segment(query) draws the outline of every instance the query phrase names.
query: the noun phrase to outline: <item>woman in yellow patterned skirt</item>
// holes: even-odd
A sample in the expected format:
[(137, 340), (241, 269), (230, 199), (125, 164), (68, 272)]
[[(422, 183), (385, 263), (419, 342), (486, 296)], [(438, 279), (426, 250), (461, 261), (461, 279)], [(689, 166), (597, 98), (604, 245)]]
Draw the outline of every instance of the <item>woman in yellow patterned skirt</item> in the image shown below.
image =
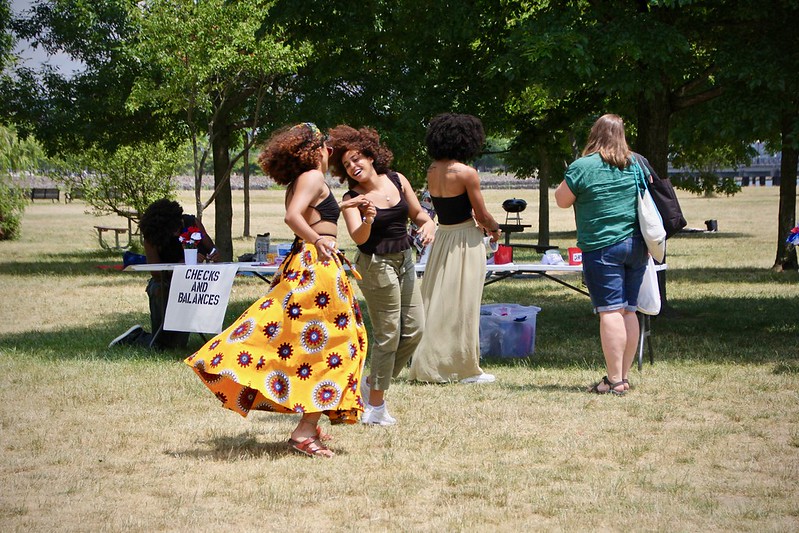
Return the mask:
[(333, 457), (333, 452), (322, 442), (331, 438), (317, 425), (323, 413), (329, 417), (331, 424), (356, 423), (364, 405), (359, 389), (364, 359), (367, 352), (367, 336), (359, 307), (337, 249), (336, 234), (340, 209), (359, 209), (364, 200), (337, 203), (324, 178), (330, 150), (322, 133), (310, 122), (276, 132), (265, 146), (259, 157), (259, 163), (265, 173), (280, 184), (287, 185), (285, 221), (295, 234), (295, 240), (290, 253), (275, 276), (266, 295), (254, 303), (229, 327), (185, 360), (225, 407), (245, 416), (252, 410), (302, 414), (288, 442), (290, 449), (311, 456)]

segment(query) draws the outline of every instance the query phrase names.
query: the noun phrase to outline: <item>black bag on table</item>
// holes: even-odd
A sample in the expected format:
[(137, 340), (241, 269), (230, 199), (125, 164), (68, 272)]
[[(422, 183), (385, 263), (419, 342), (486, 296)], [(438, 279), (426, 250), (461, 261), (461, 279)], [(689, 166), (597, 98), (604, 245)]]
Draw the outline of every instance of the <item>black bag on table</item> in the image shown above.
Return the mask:
[(678, 232), (688, 224), (684, 217), (672, 183), (668, 178), (663, 179), (658, 176), (647, 159), (640, 154), (634, 153), (639, 163), (649, 171), (652, 177), (652, 183), (649, 184), (649, 191), (661, 216), (666, 233), (667, 239)]

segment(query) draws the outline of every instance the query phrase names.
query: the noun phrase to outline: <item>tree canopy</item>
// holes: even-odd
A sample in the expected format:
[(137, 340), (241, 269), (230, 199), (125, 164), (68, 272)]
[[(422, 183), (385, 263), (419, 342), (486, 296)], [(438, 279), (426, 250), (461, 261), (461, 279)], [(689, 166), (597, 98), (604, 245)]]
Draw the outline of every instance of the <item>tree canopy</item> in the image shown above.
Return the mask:
[[(71, 78), (49, 70), (16, 69), (11, 118), (23, 132), (34, 132), (49, 153), (73, 152), (97, 146), (108, 148), (158, 140), (191, 142), (194, 147), (197, 214), (211, 201), (216, 201), (216, 239), (224, 256), (230, 257), (232, 205), (228, 181), (231, 167), (248, 148), (280, 124), (311, 120), (326, 128), (340, 123), (375, 126), (395, 153), (395, 167), (421, 186), (426, 162), (422, 141), (427, 120), (445, 110), (481, 116), (489, 134), (506, 141), (505, 161), (522, 177), (536, 175), (542, 180), (540, 235), (547, 235), (546, 185), (561, 180), (565, 165), (578, 154), (593, 119), (608, 111), (624, 116), (633, 147), (648, 157), (659, 174), (666, 175), (670, 156), (699, 166), (743, 160), (752, 141), (762, 140), (783, 151), (780, 228), (795, 221), (798, 57), (793, 29), (799, 21), (797, 0), (775, 0), (767, 10), (756, 1), (629, 0), (549, 2), (469, 0), (436, 2), (368, 0), (360, 3), (278, 0), (97, 0), (38, 0), (29, 14), (10, 23), (17, 36), (27, 38), (49, 50), (65, 50), (87, 66)], [(204, 202), (198, 193), (206, 158), (213, 163), (215, 193)], [(777, 253), (777, 263), (791, 264), (790, 249)]]
[[(128, 108), (134, 110), (150, 105), (158, 114), (177, 119), (193, 148), (196, 213), (201, 219), (203, 209), (213, 200), (216, 206), (215, 238), (220, 254), (227, 260), (232, 259), (232, 203), (229, 177), (234, 164), (257, 140), (259, 132), (272, 129), (287, 117), (284, 109), (292, 107), (295, 96), (290, 90), (292, 78), (309, 54), (307, 47), (286, 45), (280, 27), (267, 32), (260, 31), (269, 7), (267, 3), (254, 0), (230, 2), (223, 0), (153, 0), (138, 5), (131, 11), (138, 33), (129, 50), (146, 68), (136, 77), (128, 101)], [(210, 154), (213, 163), (214, 193), (205, 203), (201, 197), (204, 163)]]

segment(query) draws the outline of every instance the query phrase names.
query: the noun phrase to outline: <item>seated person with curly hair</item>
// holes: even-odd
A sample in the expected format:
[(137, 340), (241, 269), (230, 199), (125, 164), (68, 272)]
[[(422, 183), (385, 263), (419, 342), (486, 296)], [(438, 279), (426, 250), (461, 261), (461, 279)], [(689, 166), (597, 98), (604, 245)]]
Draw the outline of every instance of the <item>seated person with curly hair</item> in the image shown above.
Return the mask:
[[(183, 248), (178, 236), (189, 227), (198, 227), (203, 237), (198, 246), (198, 260), (217, 262), (221, 259), (212, 240), (200, 221), (191, 215), (185, 215), (179, 203), (166, 199), (160, 199), (149, 205), (138, 224), (143, 237), (146, 258), (148, 264), (163, 263), (182, 263), (184, 259)], [(151, 329), (152, 333), (148, 333), (141, 325), (135, 325), (112, 341), (108, 346), (123, 345), (136, 345), (163, 349), (186, 348), (190, 333), (162, 330), (165, 307), (171, 280), (171, 272), (163, 272), (153, 271), (146, 289), (149, 298)]]

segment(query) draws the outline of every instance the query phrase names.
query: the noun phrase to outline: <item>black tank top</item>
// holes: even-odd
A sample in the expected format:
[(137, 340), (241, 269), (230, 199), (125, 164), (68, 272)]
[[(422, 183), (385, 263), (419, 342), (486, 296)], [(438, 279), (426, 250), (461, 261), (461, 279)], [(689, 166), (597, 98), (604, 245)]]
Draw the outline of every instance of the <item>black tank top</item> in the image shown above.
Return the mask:
[(311, 225), (314, 225), (323, 221), (337, 223), (340, 213), (340, 207), (334, 196), (332, 191), (328, 185), (329, 195), (321, 202), (313, 207), (320, 215), (320, 220)]
[(440, 224), (447, 225), (451, 225), (458, 224), (472, 218), (472, 208), (467, 192), (455, 197), (439, 197), (430, 195)]
[[(386, 208), (378, 208), (370, 233), (368, 240), (357, 247), (363, 253), (380, 255), (401, 252), (411, 248), (411, 239), (407, 230), (409, 207), (405, 198), (401, 182), (397, 173), (393, 171), (388, 171), (387, 176), (400, 192), (400, 199), (396, 205)], [(349, 190), (348, 193), (352, 198), (361, 195), (357, 191)]]

